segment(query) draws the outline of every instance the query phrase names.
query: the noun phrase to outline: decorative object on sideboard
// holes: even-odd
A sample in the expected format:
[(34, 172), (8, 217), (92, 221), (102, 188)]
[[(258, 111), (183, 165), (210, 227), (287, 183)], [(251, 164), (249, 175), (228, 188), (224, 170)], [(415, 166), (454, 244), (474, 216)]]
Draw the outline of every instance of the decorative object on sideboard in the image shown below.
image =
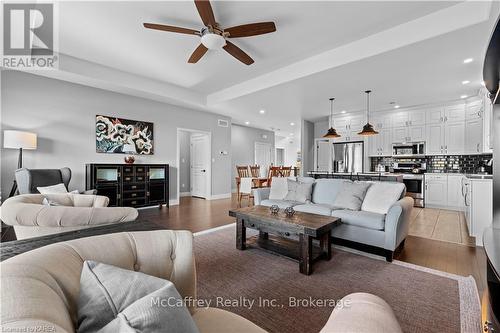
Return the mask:
[(290, 206), (291, 207), (286, 207), (284, 210), (285, 215), (290, 218), (291, 216), (292, 218), (295, 213), (295, 210)]
[(369, 105), (370, 107), (369, 99), (369, 95), (371, 92), (371, 90), (367, 90), (365, 91), (367, 98), (367, 122), (363, 127), (362, 131), (358, 133), (358, 135), (365, 136), (369, 136), (378, 134), (378, 132), (374, 130), (373, 125), (372, 126), (369, 122)]
[(124, 159), (125, 163), (128, 164), (133, 164), (135, 161), (135, 157), (131, 155), (127, 155), (129, 156), (125, 156)]
[(118, 153), (127, 154), (150, 155), (154, 154), (154, 146), (153, 123), (126, 119), (117, 118), (106, 116), (96, 115), (96, 151), (99, 153)]
[(333, 116), (334, 102), (335, 98), (330, 98), (330, 102), (331, 106), (330, 111), (330, 117), (329, 119), (330, 127), (327, 132), (323, 137), (326, 138), (338, 138), (342, 136), (340, 135), (339, 135), (333, 127)]
[(270, 210), (271, 214), (276, 215), (279, 213), (279, 206), (277, 205), (272, 205), (271, 207), (270, 205)]
[[(23, 166), (23, 154), (22, 156), (23, 149), (29, 150), (33, 150), (37, 149), (37, 134), (29, 132), (13, 130), (4, 130), (3, 146), (4, 148), (15, 149), (19, 149), (17, 169), (21, 169)], [(9, 194), (9, 197), (12, 197), (17, 191), (17, 183), (15, 179), (13, 181), (13, 185)]]

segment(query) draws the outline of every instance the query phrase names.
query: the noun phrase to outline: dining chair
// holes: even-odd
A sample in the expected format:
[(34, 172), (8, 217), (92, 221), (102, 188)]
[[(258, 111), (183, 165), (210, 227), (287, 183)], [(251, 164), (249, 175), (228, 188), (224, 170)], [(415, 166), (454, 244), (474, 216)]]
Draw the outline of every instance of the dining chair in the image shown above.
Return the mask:
[(236, 166), (237, 172), (239, 178), (251, 177), (250, 173), (249, 172), (248, 166)]
[(271, 182), (273, 177), (281, 177), (280, 168), (281, 167), (275, 166), (270, 166), (269, 169), (267, 179), (268, 179), (267, 184), (267, 186), (271, 187)]
[(253, 178), (251, 177), (242, 177), (244, 178), (240, 178), (240, 186), (238, 196), (238, 204), (240, 208), (242, 206), (241, 205), (243, 197), (247, 197), (248, 199), (248, 206), (250, 206), (250, 201), (253, 199), (252, 190), (254, 188), (253, 183)]
[(291, 166), (289, 167), (281, 167), (280, 171), (281, 175), (281, 177), (289, 177), (291, 175), (291, 171), (292, 167)]
[(251, 175), (253, 178), (259, 178), (261, 177), (260, 172), (260, 166), (258, 165), (253, 165), (249, 167), (251, 168), (250, 169)]

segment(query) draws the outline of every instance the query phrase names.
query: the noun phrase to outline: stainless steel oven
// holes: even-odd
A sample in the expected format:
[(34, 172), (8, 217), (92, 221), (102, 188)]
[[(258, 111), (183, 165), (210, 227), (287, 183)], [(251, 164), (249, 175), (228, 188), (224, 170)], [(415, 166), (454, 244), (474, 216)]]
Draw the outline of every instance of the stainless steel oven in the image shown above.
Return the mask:
[(394, 157), (421, 157), (425, 155), (425, 142), (408, 142), (404, 143), (393, 143), (392, 148), (392, 153)]
[(414, 207), (425, 207), (424, 198), (424, 175), (420, 174), (403, 174), (403, 181), (406, 187), (406, 191), (407, 196), (414, 198)]

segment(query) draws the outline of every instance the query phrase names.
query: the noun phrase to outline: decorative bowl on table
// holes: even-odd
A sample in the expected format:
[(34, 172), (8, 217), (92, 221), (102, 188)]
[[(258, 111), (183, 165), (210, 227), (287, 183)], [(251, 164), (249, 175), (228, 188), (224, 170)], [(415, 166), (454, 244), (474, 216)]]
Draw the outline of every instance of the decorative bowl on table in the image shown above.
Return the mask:
[(277, 205), (272, 205), (271, 207), (270, 205), (270, 210), (271, 214), (276, 215), (279, 213), (279, 206)]
[(285, 213), (287, 217), (293, 217), (294, 213), (295, 215), (295, 210), (290, 206), (291, 207), (287, 207), (284, 209), (284, 213)]
[(125, 163), (129, 164), (133, 164), (135, 161), (135, 157), (130, 155), (129, 156), (125, 156), (124, 159)]

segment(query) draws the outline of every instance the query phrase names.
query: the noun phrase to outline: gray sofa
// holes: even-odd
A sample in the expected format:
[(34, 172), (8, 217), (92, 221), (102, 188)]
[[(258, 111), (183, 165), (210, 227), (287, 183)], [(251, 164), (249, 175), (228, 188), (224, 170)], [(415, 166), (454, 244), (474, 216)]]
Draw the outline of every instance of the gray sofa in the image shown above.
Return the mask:
[[(317, 180), (307, 177), (298, 180), (313, 182), (311, 200), (307, 202), (297, 202), (282, 200), (269, 200), (270, 188), (254, 189), (255, 205), (261, 205), (266, 206), (277, 205), (281, 208), (292, 206), (297, 211), (337, 217), (342, 220), (342, 224), (331, 231), (335, 242), (349, 246), (356, 246), (364, 250), (375, 252), (383, 252), (388, 262), (392, 261), (394, 251), (400, 247), (404, 246), (404, 241), (408, 233), (410, 216), (413, 205), (413, 199), (406, 196), (404, 184), (395, 182), (373, 182), (368, 191), (373, 191), (370, 195), (366, 195), (364, 199), (362, 209), (357, 211), (342, 209), (338, 209), (334, 204), (337, 195), (342, 195), (342, 185), (349, 181), (338, 179), (322, 179)], [(383, 207), (387, 207), (385, 212)]]

